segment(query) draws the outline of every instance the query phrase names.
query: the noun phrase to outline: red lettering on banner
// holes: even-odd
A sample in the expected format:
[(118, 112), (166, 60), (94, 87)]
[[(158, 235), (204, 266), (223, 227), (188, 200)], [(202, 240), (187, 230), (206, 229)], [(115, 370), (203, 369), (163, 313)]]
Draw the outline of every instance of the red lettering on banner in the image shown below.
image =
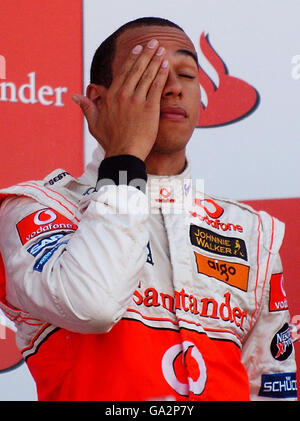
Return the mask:
[[(30, 8), (25, 0), (16, 1), (2, 0), (0, 17), (1, 37), (0, 60), (0, 127), (5, 127), (5, 133), (2, 133), (0, 148), (1, 165), (0, 184), (1, 188), (27, 180), (35, 180), (42, 179), (56, 168), (63, 168), (74, 176), (80, 176), (84, 167), (82, 126), (83, 122), (81, 111), (71, 100), (70, 93), (82, 91), (82, 1), (63, 2), (56, 0), (45, 2), (38, 0), (30, 0)], [(70, 73), (70, 63), (72, 63), (72, 70)]]
[(24, 218), (17, 224), (17, 228), (22, 244), (26, 244), (29, 240), (49, 231), (62, 230), (69, 230), (73, 231), (77, 229), (77, 225), (68, 219), (52, 209), (46, 208), (30, 214)]

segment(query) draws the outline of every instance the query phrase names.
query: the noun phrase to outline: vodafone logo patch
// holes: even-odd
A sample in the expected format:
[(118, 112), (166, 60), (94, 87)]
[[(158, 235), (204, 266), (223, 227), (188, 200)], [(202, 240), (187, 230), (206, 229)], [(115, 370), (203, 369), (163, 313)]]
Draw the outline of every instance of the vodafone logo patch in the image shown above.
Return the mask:
[[(56, 213), (53, 210), (49, 209), (47, 210), (42, 210), (38, 212), (34, 215), (34, 223), (37, 225), (44, 225), (48, 223), (53, 222), (57, 217)], [(44, 219), (40, 219), (40, 217), (42, 218)]]
[(46, 208), (33, 213), (27, 216), (20, 221), (17, 225), (17, 230), (19, 234), (21, 241), (23, 245), (33, 238), (34, 238), (44, 233), (59, 230), (76, 230), (78, 226), (67, 218), (50, 208)]
[(210, 226), (214, 228), (219, 229), (223, 231), (234, 231), (243, 232), (243, 228), (241, 225), (230, 222), (224, 222), (219, 219), (224, 214), (224, 209), (216, 203), (213, 199), (207, 198), (208, 199), (199, 198), (195, 198), (194, 203), (200, 209), (196, 211), (189, 211), (192, 217), (196, 217), (205, 222)]
[(288, 309), (288, 305), (286, 293), (284, 287), (284, 278), (282, 273), (277, 273), (279, 274), (274, 274), (271, 276), (270, 283), (270, 290), (269, 307), (269, 311), (272, 312), (283, 311)]
[(195, 198), (195, 204), (203, 209), (206, 213), (206, 214), (212, 218), (216, 219), (220, 217), (224, 213), (224, 209), (220, 206), (213, 200), (209, 198), (205, 199)]
[(232, 123), (246, 117), (255, 110), (259, 102), (259, 95), (256, 89), (246, 82), (238, 78), (229, 75), (225, 64), (219, 55), (215, 51), (210, 44), (208, 36), (202, 33), (200, 37), (200, 48), (203, 55), (209, 62), (216, 72), (219, 81), (217, 86), (203, 69), (199, 66), (199, 83), (201, 87), (206, 95), (207, 99), (206, 104), (202, 99), (200, 110), (199, 118), (197, 127), (213, 127)]
[[(206, 367), (204, 360), (201, 353), (192, 341), (184, 341), (183, 344), (175, 344), (166, 351), (162, 359), (162, 370), (164, 377), (167, 382), (179, 395), (188, 396), (190, 391), (196, 395), (200, 395), (204, 390), (207, 378)], [(187, 366), (187, 359), (192, 359), (197, 368), (195, 371), (195, 378), (188, 377), (188, 383), (185, 382), (182, 373), (184, 370), (183, 366)]]

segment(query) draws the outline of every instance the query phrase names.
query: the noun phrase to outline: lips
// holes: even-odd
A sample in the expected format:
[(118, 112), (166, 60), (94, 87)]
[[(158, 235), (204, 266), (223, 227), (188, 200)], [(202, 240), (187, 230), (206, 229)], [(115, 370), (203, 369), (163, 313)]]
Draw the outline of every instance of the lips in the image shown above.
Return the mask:
[(187, 119), (187, 114), (185, 110), (181, 107), (175, 106), (164, 106), (166, 107), (161, 107), (160, 113), (160, 117), (164, 119), (175, 120), (179, 120), (177, 121), (184, 120), (186, 117)]

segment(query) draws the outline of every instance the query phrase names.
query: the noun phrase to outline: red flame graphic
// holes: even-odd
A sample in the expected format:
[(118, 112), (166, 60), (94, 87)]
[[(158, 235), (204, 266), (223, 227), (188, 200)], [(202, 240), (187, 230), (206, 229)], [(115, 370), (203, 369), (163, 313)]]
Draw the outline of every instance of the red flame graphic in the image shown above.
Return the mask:
[(259, 95), (255, 88), (250, 85), (246, 82), (233, 76), (229, 75), (224, 63), (209, 43), (208, 36), (202, 33), (200, 37), (200, 48), (203, 54), (217, 72), (219, 79), (219, 84), (217, 87), (200, 66), (199, 71), (199, 83), (206, 93), (207, 97), (207, 105), (201, 104), (200, 113), (197, 127), (210, 127), (228, 124), (236, 121), (247, 116), (257, 107), (259, 100)]

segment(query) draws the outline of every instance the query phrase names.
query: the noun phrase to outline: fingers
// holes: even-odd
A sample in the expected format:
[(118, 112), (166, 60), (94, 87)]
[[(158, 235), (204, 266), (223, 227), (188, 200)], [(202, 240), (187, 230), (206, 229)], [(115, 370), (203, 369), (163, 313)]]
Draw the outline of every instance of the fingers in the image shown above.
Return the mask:
[(165, 83), (165, 77), (167, 72), (166, 70), (168, 63), (164, 58), (165, 56), (165, 50), (163, 47), (159, 47), (156, 51), (145, 70), (141, 76), (136, 87), (135, 96), (141, 99), (145, 99), (153, 88), (157, 89), (162, 81)]
[(147, 100), (149, 104), (151, 103), (159, 106), (160, 103), (163, 90), (167, 81), (168, 76), (169, 72), (169, 64), (167, 60), (163, 60), (157, 73), (149, 89), (147, 96)]
[(142, 45), (138, 45), (134, 47), (125, 63), (124, 64), (121, 70), (114, 76), (110, 89), (113, 92), (117, 92), (123, 85), (128, 75), (137, 59), (141, 53), (143, 49)]
[(159, 44), (157, 40), (153, 39), (147, 45), (139, 55), (128, 74), (123, 87), (123, 91), (130, 93), (134, 92), (138, 85), (141, 86), (148, 85), (148, 90), (150, 85), (153, 80), (162, 60), (162, 57), (166, 51), (162, 48), (158, 48)]
[(159, 46), (158, 40), (153, 39), (144, 47), (138, 45), (134, 47), (125, 63), (121, 72), (115, 77), (111, 87), (113, 92), (117, 92), (121, 90), (126, 95), (131, 97), (137, 88), (137, 94), (145, 97), (162, 63), (165, 53), (165, 49)]

